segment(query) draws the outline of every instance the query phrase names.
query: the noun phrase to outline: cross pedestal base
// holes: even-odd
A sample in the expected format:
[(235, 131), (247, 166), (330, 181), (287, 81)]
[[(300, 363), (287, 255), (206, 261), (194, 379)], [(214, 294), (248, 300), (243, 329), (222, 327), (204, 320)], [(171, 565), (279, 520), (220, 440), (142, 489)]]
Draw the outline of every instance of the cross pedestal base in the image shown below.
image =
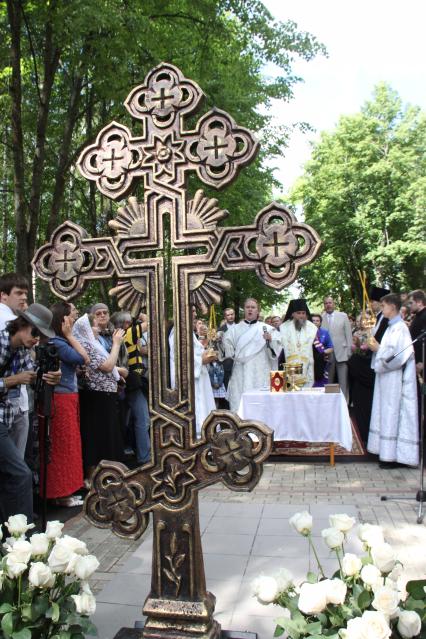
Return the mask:
[[(119, 632), (115, 635), (114, 639), (144, 639), (143, 630), (143, 622), (137, 622), (138, 627), (132, 628), (121, 628)], [(221, 630), (219, 637), (221, 639), (258, 639), (258, 634), (246, 631), (235, 631)], [(169, 634), (170, 639), (175, 639), (175, 635)]]

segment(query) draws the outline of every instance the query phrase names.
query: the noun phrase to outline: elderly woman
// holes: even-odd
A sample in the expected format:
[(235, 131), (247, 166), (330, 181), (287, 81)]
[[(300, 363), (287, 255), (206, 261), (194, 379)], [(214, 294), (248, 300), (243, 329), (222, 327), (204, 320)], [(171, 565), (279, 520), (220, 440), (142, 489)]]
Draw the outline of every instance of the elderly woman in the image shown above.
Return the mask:
[(74, 335), (86, 351), (90, 359), (86, 369), (86, 388), (80, 392), (80, 426), (82, 439), (83, 459), (87, 486), (96, 465), (103, 459), (107, 460), (120, 461), (124, 458), (123, 443), (119, 423), (117, 386), (120, 378), (126, 376), (127, 371), (116, 366), (121, 344), (124, 336), (124, 331), (120, 329), (115, 330), (112, 335), (112, 347), (109, 354), (97, 338), (88, 315), (86, 314), (75, 322), (73, 330)]

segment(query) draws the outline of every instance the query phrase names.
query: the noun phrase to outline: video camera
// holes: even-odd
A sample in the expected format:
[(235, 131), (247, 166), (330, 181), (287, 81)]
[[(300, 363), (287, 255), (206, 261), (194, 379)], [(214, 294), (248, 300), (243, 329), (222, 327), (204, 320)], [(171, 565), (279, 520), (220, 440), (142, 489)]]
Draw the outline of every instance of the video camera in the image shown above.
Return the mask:
[(57, 347), (53, 344), (48, 342), (39, 345), (35, 347), (36, 357), (37, 376), (34, 390), (37, 396), (44, 388), (44, 381), (42, 377), (44, 373), (46, 373), (59, 370), (60, 366), (60, 361)]

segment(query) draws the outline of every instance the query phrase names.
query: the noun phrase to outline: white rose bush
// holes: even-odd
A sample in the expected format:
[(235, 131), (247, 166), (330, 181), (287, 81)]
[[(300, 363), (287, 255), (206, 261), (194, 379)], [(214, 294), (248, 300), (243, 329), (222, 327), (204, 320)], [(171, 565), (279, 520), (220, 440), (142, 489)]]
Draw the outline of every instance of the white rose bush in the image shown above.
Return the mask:
[[(405, 639), (415, 638), (426, 639), (426, 579), (410, 581), (401, 587), (403, 581), (402, 566), (395, 556), (393, 549), (385, 540), (380, 525), (360, 524), (357, 533), (366, 554), (361, 556), (345, 551), (346, 537), (356, 524), (355, 519), (345, 514), (336, 514), (329, 517), (330, 526), (321, 532), (322, 541), (336, 557), (337, 570), (330, 578), (326, 578), (312, 539), (313, 519), (308, 512), (292, 515), (290, 523), (297, 532), (306, 538), (317, 563), (319, 573), (309, 572), (305, 581), (297, 586), (287, 570), (283, 576), (261, 576), (254, 582), (254, 594), (260, 603), (278, 605), (285, 609), (285, 615), (276, 620), (275, 638), (284, 635), (292, 639), (307, 637), (311, 639)], [(24, 547), (19, 549), (20, 556), (27, 551)]]
[[(62, 534), (63, 524), (57, 521), (48, 522), (45, 533), (33, 534), (27, 541), (26, 536), (34, 526), (28, 523), (25, 515), (14, 515), (4, 524), (10, 535), (0, 547), (0, 639), (82, 639), (87, 635), (97, 635), (97, 630), (88, 617), (95, 612), (96, 602), (87, 581), (99, 567), (99, 563), (95, 556), (90, 555), (86, 545), (78, 539)], [(404, 627), (411, 627), (412, 623), (406, 618)]]

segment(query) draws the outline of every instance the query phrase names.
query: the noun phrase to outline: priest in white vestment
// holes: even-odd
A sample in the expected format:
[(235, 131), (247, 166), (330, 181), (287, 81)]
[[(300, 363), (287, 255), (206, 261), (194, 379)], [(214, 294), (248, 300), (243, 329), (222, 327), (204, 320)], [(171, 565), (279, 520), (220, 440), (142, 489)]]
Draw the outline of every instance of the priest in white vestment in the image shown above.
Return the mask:
[[(419, 458), (418, 410), (414, 351), (409, 330), (399, 314), (401, 304), (399, 296), (392, 294), (382, 297), (383, 315), (389, 322), (380, 344), (372, 337), (369, 346), (376, 354), (374, 362), (375, 381), (372, 412), (367, 449), (371, 453), (379, 455), (381, 468), (392, 467), (396, 463), (413, 466), (418, 465)], [(399, 353), (396, 357), (387, 362), (386, 360)]]
[[(215, 360), (217, 357), (208, 353), (206, 349), (197, 338), (194, 332), (193, 337), (194, 365), (194, 379), (195, 411), (196, 431), (197, 437), (200, 437), (202, 424), (208, 416), (212, 410), (216, 410), (215, 402), (207, 364)], [(171, 387), (175, 389), (175, 373), (174, 340), (174, 328), (172, 328), (169, 337), (170, 359), (170, 369)]]
[(231, 376), (228, 387), (228, 397), (231, 411), (238, 412), (241, 397), (244, 392), (251, 390), (270, 389), (270, 371), (281, 349), (278, 333), (270, 326), (258, 320), (259, 308), (256, 300), (250, 298), (245, 301), (244, 308), (244, 320), (228, 328), (223, 338), (223, 342), (226, 358), (232, 358), (234, 362)]
[(280, 326), (281, 339), (281, 343), (284, 350), (285, 360), (288, 363), (298, 363), (303, 365), (302, 377), (304, 378), (304, 387), (308, 388), (313, 386), (314, 382), (314, 368), (313, 345), (318, 329), (308, 318), (310, 315), (306, 300), (302, 299), (290, 300), (286, 314), (284, 323)]

